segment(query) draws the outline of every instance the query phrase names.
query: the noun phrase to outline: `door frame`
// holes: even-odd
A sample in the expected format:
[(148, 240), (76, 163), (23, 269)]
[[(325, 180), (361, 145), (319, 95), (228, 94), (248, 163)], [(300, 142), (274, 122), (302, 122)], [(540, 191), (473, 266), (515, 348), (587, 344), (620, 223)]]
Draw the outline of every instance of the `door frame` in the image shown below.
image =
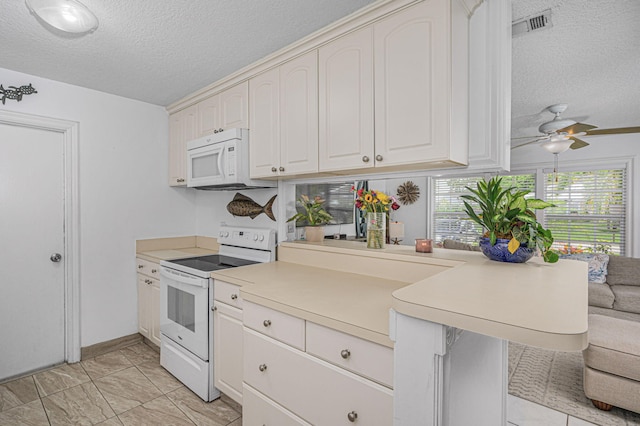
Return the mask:
[(63, 240), (65, 257), (64, 264), (64, 332), (65, 362), (72, 363), (80, 361), (81, 352), (80, 339), (80, 281), (79, 194), (79, 159), (78, 155), (79, 135), (79, 123), (75, 122), (30, 114), (0, 110), (0, 123), (10, 125), (38, 129), (60, 133), (63, 137), (63, 166), (64, 198), (63, 202), (64, 214), (64, 231)]

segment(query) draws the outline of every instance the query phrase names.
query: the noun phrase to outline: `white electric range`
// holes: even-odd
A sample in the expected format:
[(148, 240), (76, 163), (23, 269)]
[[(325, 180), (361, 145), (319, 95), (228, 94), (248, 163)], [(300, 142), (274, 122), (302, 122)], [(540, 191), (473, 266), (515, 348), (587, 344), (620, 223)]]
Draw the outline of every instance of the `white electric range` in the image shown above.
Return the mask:
[(213, 297), (215, 290), (215, 281), (209, 276), (212, 271), (274, 261), (275, 257), (275, 231), (267, 228), (260, 228), (221, 226), (217, 240), (220, 245), (219, 254), (172, 260), (161, 261), (161, 275), (160, 286), (161, 294), (160, 327), (161, 333), (160, 364), (205, 401), (211, 401), (219, 397), (219, 391), (214, 388), (213, 365)]

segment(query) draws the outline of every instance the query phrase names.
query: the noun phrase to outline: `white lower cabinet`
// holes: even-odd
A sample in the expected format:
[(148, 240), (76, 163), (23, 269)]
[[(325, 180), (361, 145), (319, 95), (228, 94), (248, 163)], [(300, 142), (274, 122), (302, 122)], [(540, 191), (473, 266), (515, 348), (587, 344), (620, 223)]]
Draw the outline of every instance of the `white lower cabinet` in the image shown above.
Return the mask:
[(159, 347), (160, 345), (160, 301), (159, 264), (138, 258), (136, 263), (138, 272), (137, 277), (138, 313), (138, 332)]
[[(251, 311), (257, 306), (262, 314), (267, 311), (277, 312), (264, 307), (245, 302), (243, 335), (244, 363), (244, 389), (249, 388), (258, 395), (245, 396), (243, 407), (243, 415), (247, 425), (260, 424), (291, 424), (259, 421), (262, 411), (284, 415), (296, 422), (296, 416), (308, 423), (316, 425), (349, 425), (354, 424), (387, 426), (393, 423), (393, 390), (323, 360), (309, 353), (267, 336), (262, 330), (257, 331), (247, 326), (246, 321), (247, 316), (251, 317)], [(298, 424), (308, 424), (298, 420)], [(251, 423), (245, 419), (252, 419)]]
[(243, 405), (243, 347), (242, 300), (239, 296), (240, 286), (222, 281), (214, 280), (214, 307), (213, 311), (214, 317), (213, 326), (214, 354), (213, 358), (214, 370), (214, 386), (220, 391), (239, 403)]
[(273, 401), (250, 386), (245, 383), (243, 387), (243, 395), (244, 399), (243, 412), (243, 425), (248, 426), (288, 426), (311, 425)]

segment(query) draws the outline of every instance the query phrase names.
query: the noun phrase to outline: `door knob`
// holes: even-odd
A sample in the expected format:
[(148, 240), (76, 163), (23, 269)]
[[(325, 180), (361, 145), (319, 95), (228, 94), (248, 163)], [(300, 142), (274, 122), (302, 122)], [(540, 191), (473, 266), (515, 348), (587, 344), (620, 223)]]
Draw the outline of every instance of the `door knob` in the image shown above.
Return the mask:
[(62, 255), (58, 253), (55, 253), (50, 256), (50, 260), (53, 262), (60, 262), (62, 258)]

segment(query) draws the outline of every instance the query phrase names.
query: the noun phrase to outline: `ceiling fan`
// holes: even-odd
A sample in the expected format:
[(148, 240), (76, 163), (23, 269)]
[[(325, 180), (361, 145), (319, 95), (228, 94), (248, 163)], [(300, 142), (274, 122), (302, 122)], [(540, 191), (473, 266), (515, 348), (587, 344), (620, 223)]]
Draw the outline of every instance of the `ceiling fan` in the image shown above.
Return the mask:
[(629, 127), (605, 129), (600, 129), (593, 125), (577, 122), (571, 119), (561, 117), (561, 115), (567, 108), (569, 104), (554, 104), (544, 109), (556, 116), (553, 119), (540, 125), (538, 129), (542, 135), (538, 136), (517, 138), (511, 139), (515, 141), (519, 139), (531, 139), (522, 143), (512, 144), (512, 150), (535, 143), (540, 143), (543, 148), (552, 153), (557, 155), (569, 149), (577, 149), (585, 147), (590, 144), (585, 141), (577, 137), (580, 136), (587, 136), (613, 134), (636, 133), (640, 133), (640, 127)]

